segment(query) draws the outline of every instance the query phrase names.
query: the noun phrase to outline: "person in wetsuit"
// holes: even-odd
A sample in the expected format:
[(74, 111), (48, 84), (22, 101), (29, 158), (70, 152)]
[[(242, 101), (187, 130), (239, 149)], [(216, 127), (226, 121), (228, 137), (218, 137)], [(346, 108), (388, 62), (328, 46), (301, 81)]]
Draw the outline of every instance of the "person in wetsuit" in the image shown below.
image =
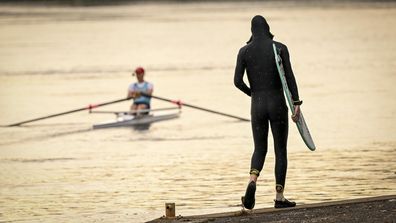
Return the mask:
[[(287, 169), (287, 149), (288, 127), (288, 110), (283, 92), (282, 85), (276, 65), (273, 44), (274, 43), (282, 59), (288, 86), (291, 92), (295, 107), (295, 114), (292, 118), (294, 122), (298, 121), (300, 110), (299, 106), (302, 102), (299, 98), (297, 86), (290, 62), (288, 49), (283, 43), (273, 41), (273, 36), (267, 23), (264, 17), (258, 15), (254, 17), (251, 22), (251, 26), (252, 36), (245, 46), (241, 48), (238, 54), (234, 78), (234, 82), (235, 86), (247, 95), (251, 97), (251, 121), (254, 143), (254, 152), (251, 159), (250, 180), (245, 195), (242, 200), (244, 207), (251, 210), (255, 204), (256, 181), (263, 167), (267, 151), (268, 143), (268, 134), (269, 126), (271, 126), (275, 150), (276, 159), (275, 164), (276, 191), (275, 208), (294, 207), (296, 203), (287, 200), (283, 195)], [(243, 78), (246, 69), (249, 87), (244, 83)]]

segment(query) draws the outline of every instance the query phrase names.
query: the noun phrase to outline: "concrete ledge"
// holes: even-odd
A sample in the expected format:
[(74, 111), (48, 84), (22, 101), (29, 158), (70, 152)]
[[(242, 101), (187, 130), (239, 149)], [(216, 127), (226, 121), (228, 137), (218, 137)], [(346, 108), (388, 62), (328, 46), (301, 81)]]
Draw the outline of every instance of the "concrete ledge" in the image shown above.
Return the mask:
[(228, 222), (313, 222), (385, 222), (396, 223), (396, 195), (391, 195), (387, 196), (371, 197), (365, 198), (328, 202), (300, 205), (293, 208), (282, 209), (268, 208), (256, 209), (252, 211), (238, 211), (203, 215), (187, 216), (180, 216), (173, 219), (167, 219), (163, 217), (149, 222), (192, 222), (196, 223), (211, 222), (223, 223)]

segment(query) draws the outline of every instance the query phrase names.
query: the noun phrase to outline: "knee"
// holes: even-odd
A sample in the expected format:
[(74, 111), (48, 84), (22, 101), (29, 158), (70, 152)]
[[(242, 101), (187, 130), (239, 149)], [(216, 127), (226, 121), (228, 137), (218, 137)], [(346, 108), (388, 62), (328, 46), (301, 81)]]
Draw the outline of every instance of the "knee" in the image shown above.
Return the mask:
[(277, 151), (276, 150), (275, 155), (277, 162), (278, 160), (281, 161), (287, 161), (287, 154), (286, 150), (281, 150), (283, 151)]
[(267, 148), (265, 147), (266, 148), (260, 147), (255, 147), (254, 151), (254, 155), (255, 154), (259, 156), (263, 156), (265, 157), (267, 153)]
[(147, 109), (147, 106), (144, 104), (139, 104), (138, 107), (138, 109), (142, 110)]

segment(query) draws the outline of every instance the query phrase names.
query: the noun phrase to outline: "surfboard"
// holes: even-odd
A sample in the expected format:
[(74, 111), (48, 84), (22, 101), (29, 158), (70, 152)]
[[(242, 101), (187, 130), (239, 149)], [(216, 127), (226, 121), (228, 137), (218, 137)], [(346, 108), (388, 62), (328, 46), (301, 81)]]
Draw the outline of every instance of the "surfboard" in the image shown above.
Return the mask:
[[(282, 84), (284, 93), (288, 103), (290, 109), (293, 115), (294, 115), (294, 110), (295, 110), (293, 102), (291, 93), (288, 87), (285, 75), (285, 73), (281, 57), (278, 53), (275, 45), (273, 42), (273, 47), (275, 58), (277, 68)], [(317, 148), (316, 147), (313, 140), (306, 123), (303, 115), (301, 111), (299, 119), (296, 124), (299, 132), (304, 142), (308, 148), (312, 151), (313, 151)]]

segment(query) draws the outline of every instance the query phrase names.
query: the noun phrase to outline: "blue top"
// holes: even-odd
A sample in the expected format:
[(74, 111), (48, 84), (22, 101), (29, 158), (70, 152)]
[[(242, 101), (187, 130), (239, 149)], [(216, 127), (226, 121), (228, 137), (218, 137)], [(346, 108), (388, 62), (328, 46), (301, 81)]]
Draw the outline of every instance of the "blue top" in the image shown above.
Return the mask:
[[(138, 83), (134, 83), (129, 86), (129, 90), (131, 91), (142, 92), (148, 92), (148, 91), (153, 89), (153, 85), (151, 83), (144, 81), (146, 82)], [(134, 103), (139, 103), (150, 104), (151, 98), (149, 97), (144, 96), (140, 96), (140, 97), (134, 99)]]

